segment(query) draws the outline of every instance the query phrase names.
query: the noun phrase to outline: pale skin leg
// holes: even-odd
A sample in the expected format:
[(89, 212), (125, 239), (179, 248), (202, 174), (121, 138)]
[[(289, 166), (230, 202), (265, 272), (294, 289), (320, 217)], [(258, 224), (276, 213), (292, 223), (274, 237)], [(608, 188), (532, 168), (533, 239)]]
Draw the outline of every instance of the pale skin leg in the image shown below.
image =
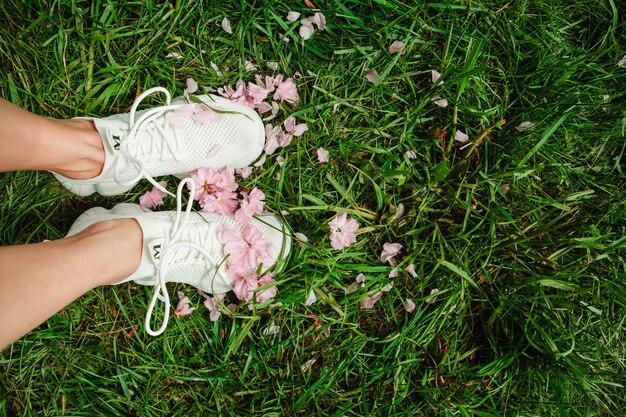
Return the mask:
[[(119, 282), (135, 272), (141, 260), (142, 230), (134, 219), (118, 219), (98, 223), (73, 236), (50, 242), (0, 247), (0, 349), (3, 349), (86, 292), (98, 286)], [(104, 162), (104, 153), (100, 137), (91, 121), (79, 120), (57, 120), (34, 115), (0, 98), (0, 172), (19, 170), (51, 170), (70, 178), (83, 179), (93, 178), (99, 174)]]

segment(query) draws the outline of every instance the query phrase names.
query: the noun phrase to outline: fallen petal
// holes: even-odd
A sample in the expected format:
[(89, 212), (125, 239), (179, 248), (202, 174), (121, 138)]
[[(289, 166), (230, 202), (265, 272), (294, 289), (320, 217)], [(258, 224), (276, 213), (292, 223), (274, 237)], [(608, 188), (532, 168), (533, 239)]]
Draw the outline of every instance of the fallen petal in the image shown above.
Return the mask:
[(619, 60), (617, 64), (619, 67), (626, 68), (626, 55), (621, 59)]
[(440, 107), (446, 107), (449, 105), (448, 100), (443, 98), (438, 97), (434, 97), (436, 98), (433, 98), (433, 103)]
[(463, 132), (459, 130), (457, 130), (455, 134), (455, 135), (454, 139), (459, 142), (462, 143), (466, 142), (469, 138), (469, 136)]
[(301, 14), (301, 13), (293, 11), (289, 11), (287, 15), (287, 20), (292, 22), (298, 20)]
[[(441, 75), (438, 71), (434, 70), (431, 70), (431, 76), (433, 85), (434, 84), (436, 84), (439, 79), (441, 76)], [(442, 84), (444, 83), (442, 80), (440, 84)]]
[(409, 299), (406, 299), (404, 305), (405, 310), (410, 313), (414, 312), (415, 308), (415, 304), (413, 300)]
[(228, 33), (229, 34), (233, 34), (230, 22), (225, 16), (221, 24), (224, 31)]
[(313, 290), (311, 290), (309, 294), (307, 299), (304, 304), (305, 306), (309, 306), (316, 302), (317, 300), (317, 298)]
[(313, 34), (315, 30), (312, 24), (308, 23), (300, 25), (299, 34), (304, 40), (306, 40), (310, 39)]
[(188, 78), (186, 79), (187, 91), (188, 93), (192, 94), (197, 91), (198, 87), (198, 83), (192, 78)]
[(366, 80), (372, 83), (375, 83), (379, 81), (380, 77), (376, 70), (370, 70), (365, 76)]
[(405, 46), (403, 42), (396, 40), (390, 45), (389, 49), (389, 53), (392, 54), (401, 52), (404, 48), (404, 46)]
[(529, 130), (535, 127), (535, 123), (529, 121), (525, 121), (523, 122), (522, 122), (517, 126), (515, 128), (517, 131), (522, 132), (528, 130)]

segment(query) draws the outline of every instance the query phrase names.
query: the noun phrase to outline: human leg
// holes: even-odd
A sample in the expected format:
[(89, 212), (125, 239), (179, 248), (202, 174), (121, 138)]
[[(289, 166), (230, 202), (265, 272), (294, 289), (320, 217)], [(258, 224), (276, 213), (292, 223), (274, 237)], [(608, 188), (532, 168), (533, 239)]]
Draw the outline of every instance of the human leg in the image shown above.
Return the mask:
[(142, 241), (142, 231), (134, 219), (117, 219), (97, 223), (73, 236), (50, 242), (0, 247), (0, 350), (28, 332), (84, 293), (98, 286), (116, 283), (131, 275), (137, 268), (141, 259)]
[(105, 155), (101, 138), (92, 121), (76, 119), (64, 120), (49, 118), (33, 114), (5, 100), (0, 98), (0, 161), (0, 172), (23, 170), (44, 170), (53, 171), (70, 178), (81, 179), (88, 179), (97, 176), (101, 171), (104, 163)]

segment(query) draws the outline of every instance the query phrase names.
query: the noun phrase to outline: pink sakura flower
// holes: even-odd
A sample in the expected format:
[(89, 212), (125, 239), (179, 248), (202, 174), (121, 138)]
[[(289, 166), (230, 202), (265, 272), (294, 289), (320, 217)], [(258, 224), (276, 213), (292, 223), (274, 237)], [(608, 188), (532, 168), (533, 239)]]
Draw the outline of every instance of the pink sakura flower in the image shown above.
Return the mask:
[(372, 70), (367, 73), (366, 73), (365, 77), (369, 82), (374, 83), (378, 82), (380, 78), (380, 75), (378, 74), (376, 70)]
[(304, 132), (308, 131), (308, 127), (306, 123), (296, 124), (296, 119), (292, 116), (285, 119), (284, 124), (285, 129), (290, 135), (295, 136), (301, 136)]
[(297, 88), (292, 78), (288, 78), (288, 79), (284, 81), (277, 85), (276, 91), (274, 93), (274, 100), (284, 101), (291, 102), (289, 103), (297, 102), (299, 99)]
[(235, 193), (228, 191), (216, 191), (216, 192), (205, 194), (203, 199), (199, 202), (203, 212), (210, 213), (215, 213), (221, 215), (229, 215), (234, 214), (237, 209), (238, 201), (237, 196)]
[(321, 164), (329, 161), (329, 152), (325, 149), (321, 147), (316, 150), (316, 151), (318, 158), (319, 163)]
[(242, 275), (237, 277), (232, 283), (234, 295), (241, 300), (251, 301), (254, 295), (254, 292), (259, 286), (258, 278), (256, 274), (251, 274), (246, 276)]
[(239, 80), (236, 85), (236, 91), (230, 85), (226, 85), (223, 87), (218, 88), (217, 92), (222, 96), (231, 100), (236, 100), (247, 95), (245, 84), (242, 80)]
[(225, 168), (221, 170), (210, 168), (199, 168), (190, 174), (190, 178), (195, 182), (196, 188), (196, 194), (193, 196), (194, 200), (202, 202), (205, 196), (212, 193), (226, 191), (233, 192), (237, 190), (238, 186), (235, 180), (233, 171), (231, 169)]
[(383, 246), (383, 250), (380, 257), (382, 262), (389, 262), (393, 267), (395, 264), (395, 260), (393, 259), (399, 252), (403, 246), (398, 243), (385, 243)]
[(174, 314), (177, 316), (185, 316), (192, 313), (192, 312), (196, 309), (189, 306), (190, 302), (190, 301), (188, 297), (184, 295), (184, 293), (179, 291), (178, 294), (177, 292), (179, 298), (179, 302), (175, 310), (174, 309)]
[(216, 298), (222, 300), (225, 294), (219, 294), (214, 297), (211, 297), (203, 292), (199, 290), (198, 291), (205, 299), (203, 305), (209, 310), (210, 314), (210, 320), (215, 321), (221, 316), (221, 312), (216, 302)]
[(281, 134), (285, 134), (279, 126), (274, 127), (273, 125), (269, 124), (265, 126), (265, 132), (266, 140), (265, 151), (268, 155), (272, 154), (280, 147), (279, 140), (281, 138)]
[(404, 305), (405, 310), (409, 313), (413, 313), (415, 309), (415, 305), (414, 301), (410, 299), (406, 299)]
[(227, 266), (228, 272), (235, 276), (243, 276), (248, 275), (256, 270), (261, 263), (268, 263), (272, 260), (269, 254), (273, 245), (264, 239), (260, 230), (250, 224), (246, 225), (240, 225), (235, 228), (223, 227), (218, 232), (218, 238), (224, 245), (224, 254), (230, 256), (227, 260)]
[[(277, 287), (275, 285), (268, 288), (261, 290), (257, 290), (256, 297), (256, 301), (259, 303), (265, 302), (275, 297), (278, 291)], [(269, 285), (275, 282), (271, 274), (266, 274), (258, 280), (258, 286), (261, 287)]]
[(268, 92), (266, 93), (271, 93), (275, 91), (275, 84), (276, 78), (271, 76), (265, 76), (265, 79), (263, 79), (257, 74), (258, 75), (255, 75), (256, 84), (261, 88)]
[(235, 214), (235, 218), (239, 223), (244, 224), (250, 222), (254, 214), (262, 213), (265, 202), (265, 197), (264, 193), (255, 187), (248, 193), (241, 193), (243, 198), (240, 202), (240, 207)]
[(396, 40), (390, 45), (389, 49), (389, 53), (392, 54), (401, 52), (404, 48), (404, 43), (398, 40)]
[(254, 83), (250, 82), (248, 84), (247, 92), (248, 96), (255, 105), (258, 105), (266, 99), (268, 95), (268, 90), (264, 86), (260, 86)]
[(358, 223), (353, 218), (347, 218), (347, 213), (343, 213), (328, 222), (330, 229), (330, 235), (331, 245), (334, 249), (339, 250), (348, 246), (356, 242), (356, 237), (355, 233), (359, 227)]
[[(162, 204), (164, 198), (167, 194), (163, 192), (159, 189), (154, 186), (151, 190), (142, 195), (139, 199), (139, 203), (141, 207), (145, 210), (150, 210), (157, 206)], [(159, 183), (165, 189), (167, 185), (167, 182), (161, 180)]]

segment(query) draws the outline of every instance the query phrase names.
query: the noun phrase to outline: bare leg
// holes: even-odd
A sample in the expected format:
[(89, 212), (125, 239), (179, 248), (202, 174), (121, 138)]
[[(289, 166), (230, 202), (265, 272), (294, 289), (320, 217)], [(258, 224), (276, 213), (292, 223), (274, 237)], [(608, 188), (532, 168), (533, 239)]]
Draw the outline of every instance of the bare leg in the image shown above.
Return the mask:
[(119, 219), (98, 223), (73, 236), (55, 241), (5, 247), (0, 247), (0, 349), (4, 348), (28, 332), (84, 293), (98, 286), (112, 284), (125, 279), (137, 270), (141, 259), (142, 243), (142, 230), (134, 219)]
[[(0, 350), (25, 334), (84, 293), (98, 286), (119, 282), (135, 272), (141, 259), (142, 230), (134, 219), (119, 219), (95, 224), (79, 234), (52, 242), (0, 247)], [(97, 176), (102, 170), (105, 155), (100, 136), (92, 122), (85, 120), (59, 120), (35, 115), (0, 98), (0, 172), (19, 170), (50, 170), (70, 178), (87, 179)]]
[(100, 136), (92, 122), (85, 120), (60, 120), (38, 116), (20, 108), (5, 100), (0, 98), (0, 172), (23, 170), (44, 170), (53, 171), (70, 178), (79, 179), (89, 179), (95, 177), (101, 172), (104, 162), (105, 155)]

